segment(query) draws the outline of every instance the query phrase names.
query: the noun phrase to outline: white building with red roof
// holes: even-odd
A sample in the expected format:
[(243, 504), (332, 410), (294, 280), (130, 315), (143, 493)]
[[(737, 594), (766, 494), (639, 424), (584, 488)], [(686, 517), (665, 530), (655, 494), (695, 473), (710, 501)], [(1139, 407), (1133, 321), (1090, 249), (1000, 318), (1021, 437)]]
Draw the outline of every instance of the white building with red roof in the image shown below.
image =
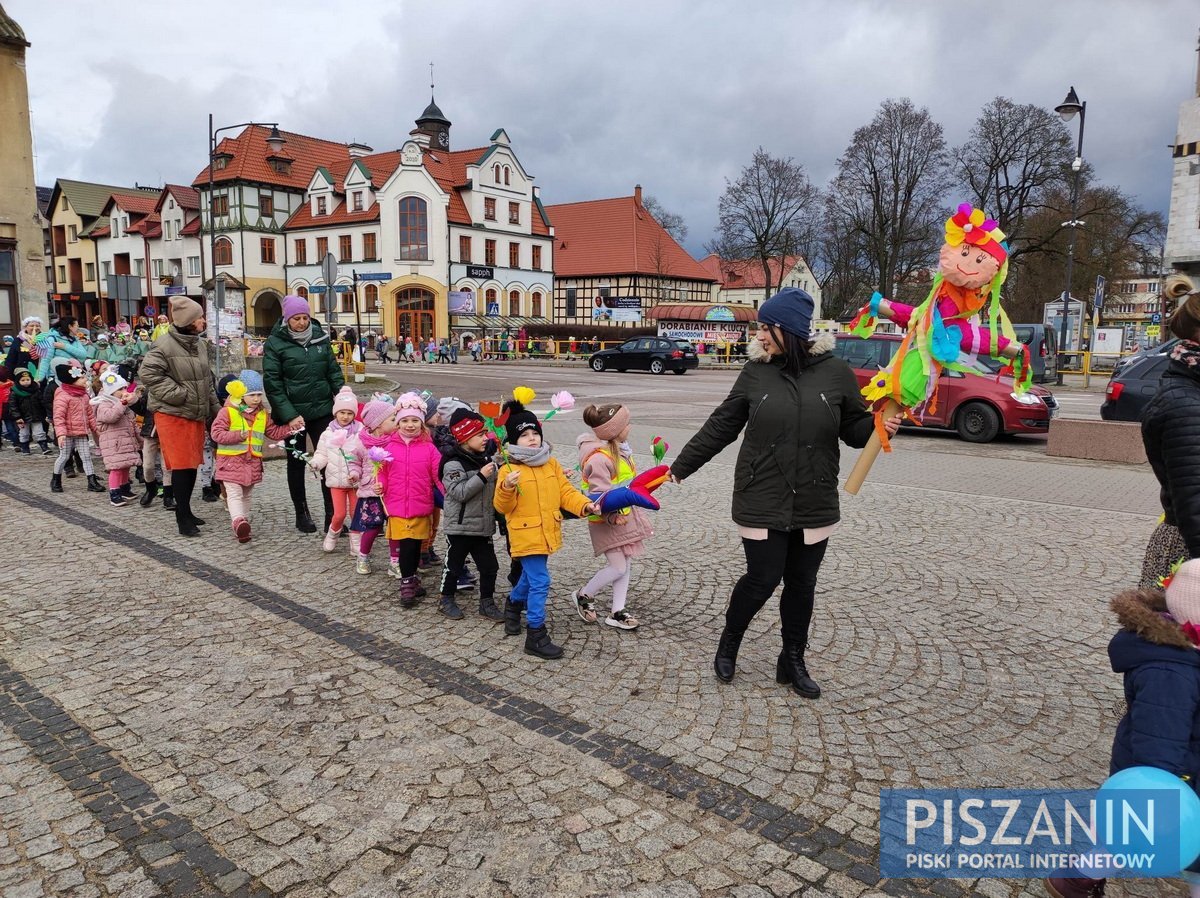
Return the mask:
[(699, 262), (718, 280), (717, 302), (727, 305), (748, 306), (756, 310), (767, 294), (773, 294), (784, 287), (797, 287), (809, 293), (815, 301), (814, 320), (821, 317), (821, 291), (816, 279), (803, 257), (797, 254), (768, 260), (769, 277), (759, 260), (734, 260), (722, 259), (713, 252)]

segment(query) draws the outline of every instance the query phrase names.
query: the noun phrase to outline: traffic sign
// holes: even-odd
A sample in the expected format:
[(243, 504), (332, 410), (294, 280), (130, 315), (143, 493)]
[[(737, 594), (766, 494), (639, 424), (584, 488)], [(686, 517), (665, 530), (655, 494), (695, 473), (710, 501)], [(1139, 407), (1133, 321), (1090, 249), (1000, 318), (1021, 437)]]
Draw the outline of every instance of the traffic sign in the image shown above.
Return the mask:
[(164, 291), (166, 295), (179, 295), (186, 294), (186, 286), (167, 286)]
[(1160, 336), (1161, 328), (1159, 325), (1148, 325), (1145, 330), (1146, 336), (1152, 338), (1156, 338)]
[(1094, 309), (1098, 312), (1102, 311), (1104, 302), (1104, 295), (1106, 280), (1103, 276), (1097, 276), (1094, 298)]
[[(332, 284), (336, 282), (338, 274), (337, 260), (333, 253), (329, 252), (324, 257), (321, 264), (322, 275), (326, 284)], [(327, 295), (325, 301), (325, 312), (332, 320), (335, 313), (332, 295)]]
[(1152, 324), (1157, 325), (1161, 324), (1162, 317), (1160, 312), (1156, 312), (1151, 314), (1150, 318)]
[(388, 281), (394, 278), (391, 272), (366, 272), (357, 275), (359, 281)]

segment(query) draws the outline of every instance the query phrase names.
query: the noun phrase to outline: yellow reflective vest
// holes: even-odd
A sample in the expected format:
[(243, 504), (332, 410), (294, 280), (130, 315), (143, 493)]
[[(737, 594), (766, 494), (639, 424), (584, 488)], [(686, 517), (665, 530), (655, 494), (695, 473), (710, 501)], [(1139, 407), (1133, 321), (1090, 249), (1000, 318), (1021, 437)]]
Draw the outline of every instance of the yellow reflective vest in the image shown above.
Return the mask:
[[(612, 480), (610, 489), (628, 485), (636, 475), (636, 468), (622, 455), (617, 458), (617, 470), (616, 475)], [(588, 455), (580, 465), (581, 470), (592, 455), (599, 453), (612, 460), (612, 453), (604, 448), (598, 448)], [(605, 520), (604, 515), (589, 515), (587, 519), (590, 522), (601, 522)], [(590, 496), (592, 491), (587, 481), (583, 479), (581, 483), (583, 492)], [(631, 507), (620, 509), (619, 514), (627, 515), (631, 513)]]
[(219, 445), (216, 451), (218, 455), (227, 456), (235, 456), (245, 454), (248, 450), (254, 458), (261, 458), (267, 421), (267, 412), (262, 409), (258, 410), (251, 425), (247, 426), (246, 420), (239, 410), (231, 407), (226, 407), (229, 414), (229, 430), (234, 431), (248, 431), (249, 435), (245, 443), (225, 445)]

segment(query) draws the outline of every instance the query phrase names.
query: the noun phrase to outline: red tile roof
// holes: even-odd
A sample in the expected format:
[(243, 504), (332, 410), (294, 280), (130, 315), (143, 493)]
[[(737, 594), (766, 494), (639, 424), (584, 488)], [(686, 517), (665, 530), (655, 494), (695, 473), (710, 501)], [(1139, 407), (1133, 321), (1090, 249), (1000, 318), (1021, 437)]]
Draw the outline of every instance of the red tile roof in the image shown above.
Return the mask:
[[(721, 283), (724, 289), (763, 289), (765, 285), (762, 264), (757, 260), (722, 260), (715, 253), (711, 253), (699, 263)], [(773, 288), (780, 283), (780, 260), (772, 258), (768, 262), (770, 277), (770, 286)], [(782, 260), (783, 272), (785, 276), (803, 260), (800, 255), (790, 255)]]
[(123, 211), (131, 215), (146, 215), (154, 212), (159, 198), (157, 194), (138, 193), (129, 194), (113, 193), (110, 197), (110, 202), (106, 204), (101, 214), (106, 214), (110, 204), (115, 204)]
[(467, 166), (478, 162), (490, 147), (480, 147), (451, 152), (427, 150), (423, 156), (424, 166), (439, 185), (450, 197), (448, 212), (448, 220), (452, 223), (469, 225), (473, 223), (460, 191), (468, 186), (466, 171)]
[(149, 237), (161, 236), (161, 217), (156, 213), (152, 213), (143, 217), (135, 223), (131, 223), (128, 229), (128, 233), (139, 233)]
[(184, 236), (193, 236), (197, 235), (201, 232), (202, 224), (202, 219), (198, 216), (188, 223), (182, 228), (180, 233)]
[(359, 224), (380, 221), (380, 212), (378, 203), (373, 203), (368, 208), (357, 212), (348, 209), (345, 202), (338, 202), (330, 214), (314, 216), (311, 211), (311, 203), (305, 202), (289, 218), (284, 226), (285, 230), (294, 230), (325, 227), (343, 224)]
[[(301, 190), (305, 189), (317, 167), (322, 166), (329, 168), (345, 163), (349, 153), (347, 144), (334, 142), (288, 132), (280, 133), (287, 140), (278, 156), (291, 160), (290, 174), (276, 172), (268, 158), (273, 153), (265, 141), (271, 129), (260, 125), (250, 125), (235, 137), (221, 139), (216, 153), (232, 155), (225, 168), (214, 169), (213, 180), (218, 183), (237, 180), (246, 180)], [(204, 167), (191, 184), (198, 188), (207, 184), (209, 176), (208, 166)]]
[(715, 276), (686, 252), (632, 196), (547, 206), (547, 213), (555, 228), (554, 268), (556, 277), (572, 277), (608, 274), (643, 274), (709, 282), (716, 280)]
[(155, 210), (160, 211), (165, 204), (168, 193), (175, 198), (180, 207), (186, 211), (200, 211), (200, 196), (199, 191), (191, 187), (175, 184), (166, 184), (158, 199)]

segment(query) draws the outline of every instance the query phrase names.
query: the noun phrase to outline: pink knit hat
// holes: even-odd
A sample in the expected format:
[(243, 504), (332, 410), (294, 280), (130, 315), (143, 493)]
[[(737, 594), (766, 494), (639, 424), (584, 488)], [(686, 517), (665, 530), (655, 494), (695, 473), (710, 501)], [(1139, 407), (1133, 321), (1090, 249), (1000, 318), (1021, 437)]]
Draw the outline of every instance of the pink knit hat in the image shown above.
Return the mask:
[(298, 314), (311, 314), (309, 303), (305, 298), (294, 295), (287, 295), (282, 301), (282, 316), (285, 321)]
[(333, 400), (332, 412), (336, 415), (337, 412), (344, 410), (350, 411), (357, 414), (358, 410), (358, 403), (357, 398), (352, 389), (348, 386), (343, 386), (335, 396)]
[(1189, 623), (1200, 626), (1200, 559), (1192, 559), (1182, 564), (1171, 579), (1165, 591), (1167, 609), (1179, 624)]
[(361, 416), (362, 423), (369, 431), (373, 431), (387, 419), (395, 414), (396, 410), (391, 401), (373, 400), (366, 404), (362, 411)]
[(427, 405), (420, 395), (414, 392), (403, 393), (396, 401), (395, 406), (398, 419), (409, 417), (418, 417), (425, 421)]

